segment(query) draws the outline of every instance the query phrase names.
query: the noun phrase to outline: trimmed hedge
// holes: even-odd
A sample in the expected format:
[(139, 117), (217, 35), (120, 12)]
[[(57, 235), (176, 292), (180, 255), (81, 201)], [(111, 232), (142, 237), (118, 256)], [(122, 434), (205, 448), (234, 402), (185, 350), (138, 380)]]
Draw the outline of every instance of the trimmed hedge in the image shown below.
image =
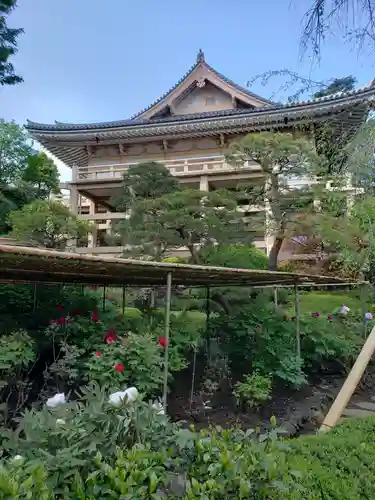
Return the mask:
[[(291, 448), (287, 455), (287, 461), (289, 470), (286, 484), (293, 485), (298, 481), (304, 490), (302, 496), (296, 492), (278, 496), (279, 498), (312, 500), (331, 499), (339, 500), (348, 499), (375, 499), (375, 416), (364, 419), (349, 420), (338, 426), (332, 431), (326, 434), (302, 437), (291, 442)], [(290, 471), (296, 470), (303, 474), (300, 478), (296, 478)]]

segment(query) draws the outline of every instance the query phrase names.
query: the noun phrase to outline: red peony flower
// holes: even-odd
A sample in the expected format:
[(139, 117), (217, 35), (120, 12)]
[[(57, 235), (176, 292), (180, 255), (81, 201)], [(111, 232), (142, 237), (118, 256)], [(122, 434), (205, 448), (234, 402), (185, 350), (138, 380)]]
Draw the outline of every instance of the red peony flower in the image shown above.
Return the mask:
[(98, 322), (99, 320), (99, 313), (97, 311), (93, 311), (91, 314), (91, 318), (92, 322)]
[(61, 325), (65, 325), (69, 323), (70, 321), (68, 317), (61, 317), (56, 320), (56, 324)]
[(59, 305), (56, 306), (58, 307), (56, 307), (58, 311), (61, 311), (59, 312), (63, 311), (63, 307), (60, 303)]
[(102, 356), (101, 355), (101, 353), (102, 352), (99, 351), (95, 352), (95, 356), (98, 357)]
[(115, 328), (112, 327), (108, 329), (108, 330), (104, 336), (104, 341), (108, 343), (114, 343), (117, 339), (116, 331)]
[(116, 363), (114, 366), (115, 371), (119, 372), (120, 373), (124, 372), (125, 368), (125, 366), (121, 363)]
[(313, 317), (319, 317), (320, 315), (320, 313), (316, 312), (314, 312), (310, 315)]
[(158, 339), (158, 344), (164, 348), (166, 348), (168, 344), (168, 343), (167, 339), (163, 336), (159, 336)]

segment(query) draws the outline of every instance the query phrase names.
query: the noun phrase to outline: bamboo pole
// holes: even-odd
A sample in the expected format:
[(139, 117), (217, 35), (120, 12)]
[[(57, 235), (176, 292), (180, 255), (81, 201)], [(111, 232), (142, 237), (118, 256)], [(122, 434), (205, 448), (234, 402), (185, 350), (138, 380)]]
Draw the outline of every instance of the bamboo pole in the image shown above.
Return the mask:
[(366, 341), (353, 367), (325, 418), (318, 432), (326, 432), (335, 426), (345, 408), (357, 387), (368, 364), (375, 351), (375, 326)]
[(126, 300), (126, 289), (125, 285), (123, 285), (122, 292), (122, 312), (123, 316), (125, 314)]
[(163, 400), (164, 412), (167, 408), (167, 402), (168, 380), (168, 368), (169, 344), (170, 322), (171, 296), (172, 273), (168, 272), (167, 277), (166, 303), (165, 310), (165, 339), (166, 343), (165, 347), (164, 368), (164, 377), (163, 396)]
[(274, 307), (276, 311), (278, 307), (278, 290), (276, 286), (274, 289)]
[(295, 289), (295, 311), (296, 319), (295, 317), (296, 325), (296, 353), (298, 358), (301, 359), (301, 355), (300, 334), (300, 302), (298, 290), (298, 286), (296, 284)]
[(366, 284), (362, 284), (361, 287), (361, 304), (362, 316), (363, 332), (363, 336), (365, 340), (367, 336), (367, 323), (366, 319), (367, 301), (367, 288)]

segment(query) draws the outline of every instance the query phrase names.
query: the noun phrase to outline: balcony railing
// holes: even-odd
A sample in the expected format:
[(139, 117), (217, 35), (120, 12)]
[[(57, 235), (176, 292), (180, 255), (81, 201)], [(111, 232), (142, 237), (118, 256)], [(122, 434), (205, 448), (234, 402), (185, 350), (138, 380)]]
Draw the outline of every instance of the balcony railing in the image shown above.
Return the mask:
[[(211, 172), (220, 173), (249, 170), (254, 171), (259, 170), (259, 166), (255, 162), (247, 161), (241, 167), (230, 165), (226, 161), (223, 155), (218, 156), (198, 157), (168, 160), (155, 160), (165, 165), (171, 172), (174, 176), (187, 176), (201, 174), (206, 174)], [(92, 180), (97, 181), (118, 179), (121, 180), (125, 171), (132, 165), (142, 162), (131, 162), (129, 163), (114, 163), (101, 165), (97, 165), (85, 167), (77, 167), (73, 168), (73, 181)], [(153, 159), (142, 160), (148, 162), (153, 161)]]

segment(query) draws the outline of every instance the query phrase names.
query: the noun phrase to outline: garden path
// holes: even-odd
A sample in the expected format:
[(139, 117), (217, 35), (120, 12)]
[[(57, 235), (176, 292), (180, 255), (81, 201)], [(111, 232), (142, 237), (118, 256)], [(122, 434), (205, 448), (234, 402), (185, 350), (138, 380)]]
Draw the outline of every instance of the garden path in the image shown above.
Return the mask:
[(371, 396), (366, 398), (366, 401), (363, 397), (357, 401), (350, 402), (343, 412), (342, 417), (345, 418), (357, 418), (362, 417), (375, 416), (375, 396)]

